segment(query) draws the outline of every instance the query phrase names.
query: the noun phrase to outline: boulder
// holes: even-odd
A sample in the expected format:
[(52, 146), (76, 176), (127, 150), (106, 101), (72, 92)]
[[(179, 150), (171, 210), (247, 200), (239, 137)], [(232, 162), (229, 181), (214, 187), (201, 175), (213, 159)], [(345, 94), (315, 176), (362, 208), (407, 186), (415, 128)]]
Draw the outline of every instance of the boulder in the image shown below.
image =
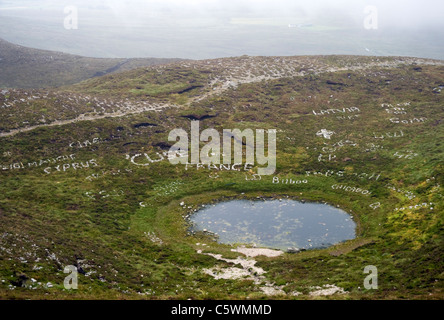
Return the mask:
[(299, 253), (302, 251), (298, 248), (293, 247), (289, 248), (288, 248), (286, 252), (288, 253), (295, 254)]

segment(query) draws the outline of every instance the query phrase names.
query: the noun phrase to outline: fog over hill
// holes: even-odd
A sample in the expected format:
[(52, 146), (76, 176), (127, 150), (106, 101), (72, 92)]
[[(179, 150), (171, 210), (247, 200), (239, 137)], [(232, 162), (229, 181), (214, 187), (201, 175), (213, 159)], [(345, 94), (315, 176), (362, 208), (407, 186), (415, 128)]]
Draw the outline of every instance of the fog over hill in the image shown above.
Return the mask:
[[(169, 0), (87, 1), (83, 0), (63, 1), (42, 0), (38, 2), (27, 0), (12, 1), (4, 0), (0, 2), (0, 37), (15, 43), (36, 48), (66, 52), (83, 56), (119, 58), (145, 57), (203, 59), (244, 55), (277, 56), (332, 54), (411, 56), (440, 59), (444, 59), (444, 32), (442, 15), (444, 2), (437, 0), (413, 1), (352, 0), (330, 1), (242, 0), (238, 1), (204, 0), (183, 1)], [(75, 28), (69, 28), (72, 24), (71, 14), (75, 14)]]

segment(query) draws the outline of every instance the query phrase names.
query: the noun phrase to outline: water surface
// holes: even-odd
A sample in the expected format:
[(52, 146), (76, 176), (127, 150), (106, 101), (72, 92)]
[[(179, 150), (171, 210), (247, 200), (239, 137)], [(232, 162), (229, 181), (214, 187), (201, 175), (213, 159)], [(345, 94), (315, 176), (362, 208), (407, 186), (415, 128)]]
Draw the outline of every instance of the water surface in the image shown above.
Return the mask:
[(292, 200), (274, 200), (262, 201), (235, 200), (204, 207), (190, 217), (193, 224), (193, 230), (208, 231), (217, 234), (220, 242), (226, 244), (241, 243), (255, 245), (259, 247), (265, 247), (285, 250), (291, 247), (309, 249), (325, 247), (355, 238), (355, 231), (356, 225), (349, 214), (342, 210), (329, 205), (314, 203), (303, 203)]

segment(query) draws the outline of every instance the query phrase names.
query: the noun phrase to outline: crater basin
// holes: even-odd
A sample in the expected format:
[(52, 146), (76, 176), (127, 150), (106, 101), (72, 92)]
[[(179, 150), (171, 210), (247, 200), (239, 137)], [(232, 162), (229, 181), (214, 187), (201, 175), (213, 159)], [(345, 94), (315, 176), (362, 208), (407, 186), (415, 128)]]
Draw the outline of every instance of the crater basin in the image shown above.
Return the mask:
[(192, 231), (207, 231), (217, 235), (219, 243), (228, 244), (244, 244), (259, 247), (287, 250), (288, 248), (309, 249), (324, 248), (356, 237), (356, 224), (348, 213), (338, 208), (329, 205), (317, 203), (305, 203), (293, 200), (267, 200), (263, 201), (233, 200), (212, 205), (208, 205), (191, 216)]

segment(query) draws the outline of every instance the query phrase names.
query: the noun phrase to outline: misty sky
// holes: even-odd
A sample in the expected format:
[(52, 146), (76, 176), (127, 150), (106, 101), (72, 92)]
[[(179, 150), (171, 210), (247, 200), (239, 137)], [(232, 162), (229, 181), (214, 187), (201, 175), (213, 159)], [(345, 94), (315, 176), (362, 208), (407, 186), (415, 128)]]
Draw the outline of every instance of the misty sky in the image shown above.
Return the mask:
[[(244, 55), (358, 54), (363, 55), (391, 55), (414, 56), (444, 59), (444, 1), (440, 0), (371, 0), (309, 0), (144, 0), (9, 0), (0, 0), (0, 37), (14, 43), (39, 48), (97, 57), (173, 57), (197, 59)], [(68, 14), (63, 11), (69, 5), (78, 9), (78, 29), (66, 29), (65, 24)], [(377, 28), (368, 29), (364, 22), (369, 15), (365, 10), (368, 5), (377, 9)]]

